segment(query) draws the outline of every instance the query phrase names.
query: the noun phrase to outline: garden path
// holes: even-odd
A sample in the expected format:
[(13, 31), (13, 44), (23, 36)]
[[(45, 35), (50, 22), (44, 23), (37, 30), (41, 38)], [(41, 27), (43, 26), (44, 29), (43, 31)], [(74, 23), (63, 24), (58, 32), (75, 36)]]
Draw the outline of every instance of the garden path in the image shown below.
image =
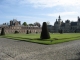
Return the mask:
[(80, 40), (77, 40), (63, 43), (51, 45), (44, 45), (33, 43), (21, 41), (9, 39), (4, 38), (0, 38), (0, 60), (80, 60)]

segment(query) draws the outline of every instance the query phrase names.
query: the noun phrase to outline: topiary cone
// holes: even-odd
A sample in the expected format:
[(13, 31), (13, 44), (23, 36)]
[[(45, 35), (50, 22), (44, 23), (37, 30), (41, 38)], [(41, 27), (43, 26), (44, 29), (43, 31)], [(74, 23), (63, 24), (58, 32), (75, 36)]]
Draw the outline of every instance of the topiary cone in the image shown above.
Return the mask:
[(43, 39), (50, 39), (50, 35), (47, 27), (47, 23), (45, 22), (43, 22), (41, 34), (40, 38)]
[(1, 30), (1, 35), (5, 35), (5, 32), (3, 27)]

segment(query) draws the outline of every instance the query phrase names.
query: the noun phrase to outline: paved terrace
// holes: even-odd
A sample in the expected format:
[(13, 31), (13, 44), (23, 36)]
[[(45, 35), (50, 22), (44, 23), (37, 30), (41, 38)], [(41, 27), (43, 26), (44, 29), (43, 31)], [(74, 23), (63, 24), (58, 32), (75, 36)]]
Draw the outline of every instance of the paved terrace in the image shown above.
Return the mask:
[(21, 41), (13, 40), (12, 39), (0, 38), (0, 60), (80, 60), (80, 40), (72, 41), (64, 43), (57, 44), (53, 45), (44, 45), (33, 43)]

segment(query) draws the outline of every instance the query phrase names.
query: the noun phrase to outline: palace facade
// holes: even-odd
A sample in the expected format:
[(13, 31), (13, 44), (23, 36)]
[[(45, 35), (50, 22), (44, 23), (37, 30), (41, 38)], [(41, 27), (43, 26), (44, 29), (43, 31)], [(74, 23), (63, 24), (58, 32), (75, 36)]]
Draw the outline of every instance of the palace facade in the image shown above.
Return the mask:
[(69, 33), (76, 32), (80, 32), (80, 18), (79, 16), (76, 22), (72, 22), (69, 20), (68, 19), (64, 22), (62, 21), (60, 15), (57, 20), (56, 18), (56, 20), (53, 27), (53, 32), (56, 33), (60, 31), (58, 30), (62, 30), (64, 33), (68, 33), (71, 32)]
[[(57, 18), (54, 24), (54, 26), (50, 25), (48, 25), (48, 28), (49, 32), (58, 33), (59, 31), (60, 30), (61, 30), (65, 33), (80, 32), (80, 18), (79, 16), (76, 22), (72, 22), (69, 20), (67, 19), (64, 23), (62, 20), (60, 16), (59, 15), (58, 20)], [(26, 33), (28, 29), (29, 32), (36, 33), (36, 32), (39, 33), (41, 32), (41, 27), (35, 26), (25, 26), (21, 25), (21, 21), (16, 21), (18, 20), (14, 19), (9, 22), (10, 24), (3, 23), (5, 24), (1, 25), (0, 26), (0, 32), (3, 27), (5, 30), (6, 35), (7, 34), (14, 33), (16, 31), (18, 31), (20, 33)]]
[(9, 25), (8, 26), (5, 22), (3, 25), (0, 25), (0, 32), (3, 27), (5, 30), (6, 35), (7, 34), (14, 33), (16, 31), (18, 31), (20, 33), (26, 33), (27, 31), (27, 30), (33, 33), (37, 33), (35, 32), (40, 33), (41, 31), (41, 27), (35, 26), (25, 26), (21, 25), (21, 21), (16, 21), (18, 20), (15, 19), (11, 20)]

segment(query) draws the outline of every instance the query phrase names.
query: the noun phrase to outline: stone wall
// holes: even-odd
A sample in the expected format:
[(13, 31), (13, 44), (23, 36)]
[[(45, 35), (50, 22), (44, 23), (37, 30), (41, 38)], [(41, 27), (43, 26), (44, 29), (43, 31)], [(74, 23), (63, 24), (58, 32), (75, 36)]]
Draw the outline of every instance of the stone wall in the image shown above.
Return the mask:
[(41, 26), (40, 28), (38, 27), (26, 27), (22, 26), (24, 27), (18, 26), (11, 26), (6, 28), (5, 26), (5, 33), (8, 34), (15, 33), (13, 32), (18, 31), (20, 33), (26, 33), (28, 29), (29, 33), (31, 30), (31, 33), (36, 33), (36, 32), (40, 33), (41, 31)]
[(30, 33), (31, 30), (31, 33), (37, 33), (35, 32), (40, 33), (41, 31), (41, 27), (35, 26), (23, 26), (21, 25), (21, 21), (16, 21), (18, 20), (14, 19), (10, 21), (10, 25), (1, 25), (0, 27), (0, 31), (3, 27), (5, 30), (5, 34), (11, 34), (15, 32), (16, 31), (18, 31), (20, 33), (27, 33), (27, 29)]

